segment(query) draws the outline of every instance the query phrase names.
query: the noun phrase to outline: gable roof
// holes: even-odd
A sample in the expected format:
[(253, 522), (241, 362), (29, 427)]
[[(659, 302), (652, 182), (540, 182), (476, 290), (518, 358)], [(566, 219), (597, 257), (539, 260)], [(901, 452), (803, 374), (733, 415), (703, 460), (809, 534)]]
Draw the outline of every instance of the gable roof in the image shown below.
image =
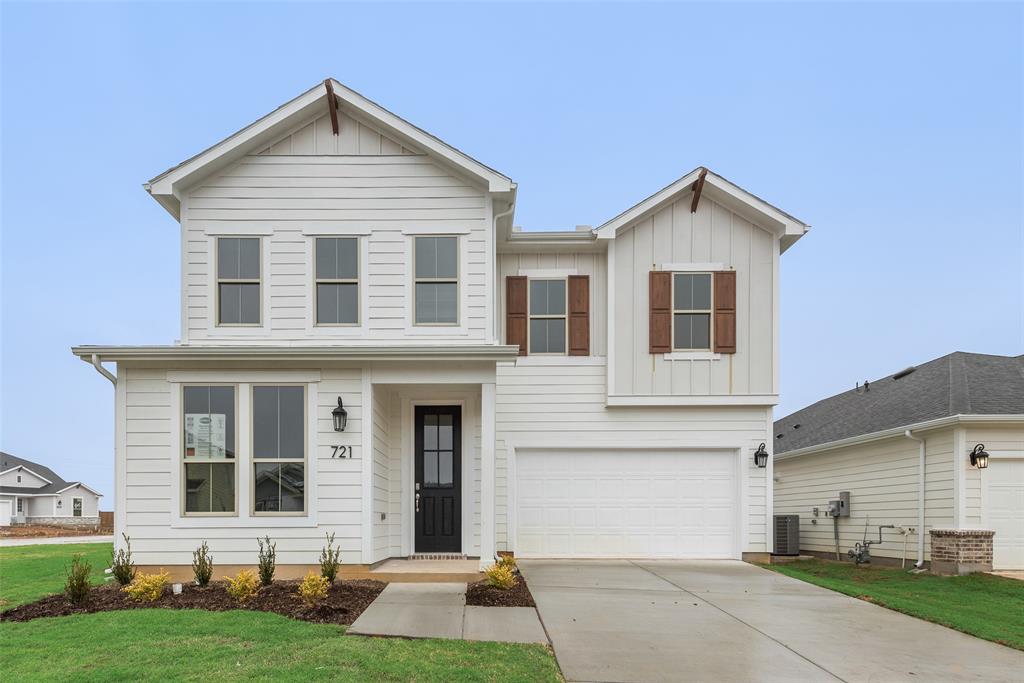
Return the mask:
[(946, 417), (961, 415), (1024, 415), (1024, 356), (1005, 356), (955, 352), (915, 367), (907, 369), (823, 400), (780, 419), (774, 423), (774, 451), (777, 455)]
[(595, 231), (599, 239), (613, 239), (619, 231), (656, 212), (666, 205), (691, 192), (702, 171), (706, 171), (705, 181), (702, 193), (731, 210), (750, 219), (754, 223), (775, 233), (781, 240), (781, 251), (785, 251), (810, 229), (808, 225), (704, 167), (698, 167), (687, 174), (598, 227)]
[(51, 469), (41, 464), (0, 451), (0, 472), (5, 472), (12, 469), (23, 468), (50, 482), (42, 487), (6, 486), (0, 486), (0, 493), (7, 494), (30, 494), (39, 495), (44, 494), (55, 495), (76, 485), (80, 485), (98, 496), (103, 495), (78, 481), (69, 482), (64, 480)]
[(458, 170), (483, 183), (491, 193), (513, 193), (516, 185), (507, 177), (415, 126), (332, 78), (328, 78), (280, 107), (207, 149), (163, 172), (144, 184), (144, 188), (178, 220), (180, 213), (179, 197), (183, 189), (236, 161), (247, 154), (258, 150), (285, 134), (299, 122), (327, 109), (327, 93), (326, 82), (330, 81), (340, 109), (371, 121), (403, 145), (422, 151), (447, 167)]

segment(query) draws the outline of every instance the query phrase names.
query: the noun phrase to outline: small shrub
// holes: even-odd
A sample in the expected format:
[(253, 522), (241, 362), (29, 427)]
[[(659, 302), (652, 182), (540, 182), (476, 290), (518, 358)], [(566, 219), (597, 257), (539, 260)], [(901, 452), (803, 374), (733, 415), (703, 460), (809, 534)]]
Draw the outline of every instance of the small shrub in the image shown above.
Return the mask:
[(228, 583), (227, 590), (228, 594), (235, 600), (240, 603), (245, 603), (255, 596), (259, 589), (259, 579), (257, 573), (251, 569), (245, 569), (239, 571), (235, 577), (225, 577)]
[(65, 568), (66, 575), (65, 594), (72, 604), (80, 604), (85, 601), (91, 586), (90, 582), (91, 564), (80, 554), (74, 554), (70, 570)]
[(493, 587), (505, 590), (513, 588), (518, 582), (513, 570), (508, 566), (497, 563), (484, 570), (487, 585)]
[(496, 565), (509, 568), (514, 574), (517, 570), (517, 562), (514, 556), (510, 555), (503, 555), (498, 558)]
[(314, 571), (309, 571), (304, 578), (298, 587), (298, 592), (304, 602), (311, 607), (315, 606), (324, 600), (327, 596), (328, 590), (330, 583), (326, 577), (316, 575)]
[(333, 548), (335, 533), (327, 533), (327, 546), (322, 550), (319, 562), (321, 569), (321, 575), (333, 584), (336, 578), (337, 573), (341, 563), (340, 558), (341, 548)]
[(125, 543), (125, 548), (120, 549), (112, 553), (111, 572), (121, 586), (126, 586), (135, 578), (136, 572), (136, 568), (131, 557), (130, 539), (126, 534), (122, 533)]
[(257, 539), (259, 546), (259, 575), (261, 586), (268, 586), (272, 583), (276, 565), (276, 543), (272, 544), (266, 535), (265, 540)]
[(199, 586), (206, 586), (212, 578), (213, 570), (213, 561), (212, 557), (209, 553), (207, 542), (203, 541), (201, 545), (193, 554), (193, 567), (195, 583)]
[(139, 572), (130, 584), (121, 589), (137, 602), (154, 602), (160, 598), (169, 582), (169, 574), (165, 572), (149, 574)]

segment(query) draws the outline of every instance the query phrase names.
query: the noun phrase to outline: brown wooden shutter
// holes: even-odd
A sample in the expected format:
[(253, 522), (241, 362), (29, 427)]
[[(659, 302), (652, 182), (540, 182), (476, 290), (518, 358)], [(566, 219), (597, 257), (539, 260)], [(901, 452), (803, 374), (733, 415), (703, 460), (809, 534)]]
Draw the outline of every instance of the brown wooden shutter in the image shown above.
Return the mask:
[(671, 352), (671, 332), (672, 320), (671, 305), (672, 273), (664, 271), (651, 271), (649, 275), (649, 350), (650, 354)]
[(568, 277), (568, 355), (573, 356), (590, 356), (590, 338), (589, 331), (590, 325), (589, 306), (590, 302), (589, 289), (589, 275), (573, 275)]
[(719, 353), (732, 354), (736, 353), (736, 271), (719, 271), (714, 273), (714, 352)]
[(506, 276), (506, 343), (510, 345), (519, 345), (519, 356), (527, 356), (527, 329), (528, 319), (527, 276)]

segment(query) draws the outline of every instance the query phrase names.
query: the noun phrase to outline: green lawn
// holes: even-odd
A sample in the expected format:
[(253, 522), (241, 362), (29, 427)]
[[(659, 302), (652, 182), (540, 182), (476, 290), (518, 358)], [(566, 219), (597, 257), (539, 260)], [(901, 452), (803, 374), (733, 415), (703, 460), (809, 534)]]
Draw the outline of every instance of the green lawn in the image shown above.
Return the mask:
[(852, 564), (815, 561), (804, 561), (790, 564), (766, 565), (771, 570), (964, 632), (974, 636), (1024, 650), (1024, 581), (984, 574), (944, 577), (928, 574), (911, 574), (897, 568), (857, 567)]
[[(39, 619), (22, 623), (0, 623), (0, 654), (5, 680), (60, 681), (159, 680), (244, 680), (303, 681), (323, 679), (350, 681), (561, 681), (559, 670), (549, 649), (536, 645), (436, 640), (381, 639), (344, 636), (343, 627), (302, 622), (269, 613), (150, 609)], [(0, 605), (6, 608), (63, 590), (64, 568), (74, 553), (83, 552), (93, 564), (95, 583), (100, 583), (110, 559), (111, 544), (78, 544), (0, 548)]]
[(414, 640), (344, 636), (342, 627), (304, 623), (273, 614), (238, 611), (218, 613), (201, 611), (152, 609), (52, 618), (0, 625), (0, 656), (7, 680), (75, 680), (88, 681), (133, 680), (233, 680), (304, 681), (325, 679), (348, 681), (560, 681), (552, 655), (542, 646), (438, 640)]
[(93, 584), (102, 584), (105, 569), (110, 566), (112, 547), (111, 543), (84, 543), (61, 545), (39, 545), (0, 548), (0, 609), (5, 609), (29, 602), (49, 594), (62, 592), (65, 581), (65, 566), (69, 567), (73, 554), (80, 553), (92, 564)]

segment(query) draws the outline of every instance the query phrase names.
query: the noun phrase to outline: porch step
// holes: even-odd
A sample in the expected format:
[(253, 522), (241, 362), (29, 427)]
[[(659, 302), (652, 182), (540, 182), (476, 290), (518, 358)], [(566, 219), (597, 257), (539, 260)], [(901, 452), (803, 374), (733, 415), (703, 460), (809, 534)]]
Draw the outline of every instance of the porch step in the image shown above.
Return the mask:
[(428, 560), (418, 559), (390, 559), (374, 567), (368, 572), (366, 577), (385, 581), (401, 583), (416, 582), (446, 582), (471, 583), (480, 580), (483, 576), (479, 571), (478, 560), (461, 559), (439, 560), (432, 558)]
[(464, 554), (456, 553), (416, 553), (408, 557), (409, 560), (466, 560), (468, 557)]

